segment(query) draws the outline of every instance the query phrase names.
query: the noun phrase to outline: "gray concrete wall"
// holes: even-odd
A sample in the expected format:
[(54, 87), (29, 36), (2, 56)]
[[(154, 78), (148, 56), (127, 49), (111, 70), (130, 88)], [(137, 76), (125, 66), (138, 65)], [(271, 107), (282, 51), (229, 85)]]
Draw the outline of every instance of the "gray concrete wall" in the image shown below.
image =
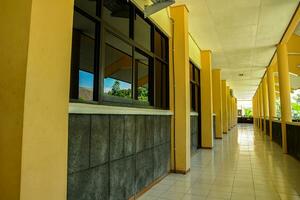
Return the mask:
[(68, 200), (125, 200), (135, 195), (155, 180), (168, 173), (170, 160), (170, 116), (118, 115), (100, 115), (70, 114), (69, 119), (69, 135), (68, 168)]

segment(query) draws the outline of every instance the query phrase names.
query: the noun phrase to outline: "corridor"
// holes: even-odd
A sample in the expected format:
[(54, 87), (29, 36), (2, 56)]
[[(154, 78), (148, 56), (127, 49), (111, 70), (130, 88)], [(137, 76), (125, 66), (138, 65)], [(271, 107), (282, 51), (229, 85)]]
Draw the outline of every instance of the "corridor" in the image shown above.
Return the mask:
[(269, 137), (263, 135), (251, 125), (239, 125), (232, 130), (229, 134), (225, 135), (223, 140), (215, 140), (215, 148), (212, 150), (206, 150), (202, 149), (192, 157), (191, 166), (191, 171), (187, 175), (171, 174), (164, 179), (141, 197), (138, 200), (168, 199), (173, 200), (200, 200), (204, 199), (215, 200), (221, 199), (244, 200), (269, 200), (274, 200), (278, 199), (287, 200), (293, 200), (300, 199), (300, 162), (288, 155), (282, 153), (281, 147), (274, 143), (269, 141)]

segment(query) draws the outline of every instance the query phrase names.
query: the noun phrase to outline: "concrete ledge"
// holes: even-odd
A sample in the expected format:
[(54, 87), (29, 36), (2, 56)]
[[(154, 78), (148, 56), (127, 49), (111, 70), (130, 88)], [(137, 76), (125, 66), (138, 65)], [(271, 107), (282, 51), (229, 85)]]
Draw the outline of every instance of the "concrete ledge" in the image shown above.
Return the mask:
[(300, 122), (286, 122), (286, 124), (297, 126), (300, 126)]
[(190, 112), (190, 116), (198, 116), (200, 115), (196, 112)]
[(151, 109), (140, 108), (126, 107), (115, 106), (99, 105), (98, 105), (79, 103), (69, 103), (69, 113), (76, 114), (102, 114), (123, 115), (162, 115), (169, 116), (174, 115), (172, 114), (174, 113), (169, 110)]

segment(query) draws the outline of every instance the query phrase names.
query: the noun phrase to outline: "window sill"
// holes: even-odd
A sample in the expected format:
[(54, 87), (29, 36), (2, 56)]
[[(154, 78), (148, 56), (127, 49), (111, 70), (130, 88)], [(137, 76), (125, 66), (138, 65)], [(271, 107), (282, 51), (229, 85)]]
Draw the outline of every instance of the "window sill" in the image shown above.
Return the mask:
[(191, 111), (190, 114), (190, 116), (198, 116), (200, 115), (196, 112)]
[(69, 103), (69, 113), (72, 114), (102, 114), (123, 115), (159, 115), (172, 116), (173, 114), (174, 113), (169, 110), (151, 109), (138, 108), (126, 107), (115, 106), (99, 105), (98, 105), (79, 103)]
[(300, 126), (300, 122), (286, 122), (286, 124), (297, 126)]

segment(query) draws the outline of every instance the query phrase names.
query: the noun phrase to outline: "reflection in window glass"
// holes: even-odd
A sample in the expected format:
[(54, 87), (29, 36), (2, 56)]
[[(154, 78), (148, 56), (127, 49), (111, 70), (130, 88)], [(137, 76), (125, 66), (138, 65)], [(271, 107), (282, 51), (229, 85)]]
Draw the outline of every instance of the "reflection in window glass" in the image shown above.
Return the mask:
[(199, 77), (200, 73), (199, 75), (199, 70), (196, 66), (194, 69), (195, 70), (194, 74), (195, 78), (194, 81), (198, 84), (200, 84), (200, 78)]
[(88, 0), (75, 0), (75, 6), (76, 6), (88, 13), (94, 15), (96, 15), (97, 1), (95, 0), (94, 1)]
[(79, 88), (79, 99), (84, 100), (93, 100), (93, 91), (94, 75), (91, 73), (81, 70), (79, 70), (79, 83), (80, 87)]
[(111, 96), (115, 96), (125, 98), (132, 98), (132, 48), (121, 40), (117, 38), (110, 33), (106, 32), (105, 39), (106, 42), (105, 47), (105, 57), (104, 80), (104, 93)]
[(276, 97), (277, 95), (275, 102), (276, 116), (277, 119), (281, 119), (281, 105), (280, 100), (279, 93), (276, 92)]
[(299, 121), (300, 119), (300, 89), (292, 89), (291, 95), (291, 99), (292, 115), (292, 119), (295, 121)]
[(150, 63), (149, 58), (137, 52), (135, 54), (135, 62), (137, 73), (136, 71), (137, 77), (137, 99), (140, 101), (149, 102), (149, 73), (149, 65)]
[(289, 76), (290, 78), (290, 84), (291, 92), (290, 94), (291, 102), (292, 120), (298, 122), (300, 121), (300, 77), (295, 70), (291, 70), (291, 67), (290, 70), (289, 68), (290, 72)]
[(126, 0), (104, 0), (103, 17), (104, 20), (109, 23), (109, 25), (116, 29), (120, 31), (120, 33), (124, 34), (129, 37), (129, 27), (130, 21), (129, 23), (130, 13), (130, 7)]
[(194, 93), (195, 89), (195, 85), (194, 84), (190, 84), (190, 97), (191, 109), (192, 111), (196, 111), (195, 102), (195, 91)]
[(155, 53), (156, 55), (164, 60), (166, 60), (166, 51), (167, 53), (166, 45), (166, 41), (165, 37), (161, 35), (158, 31), (155, 31), (155, 40), (154, 38), (155, 42), (154, 47)]
[(192, 64), (190, 62), (190, 80), (194, 80), (194, 74), (193, 76), (194, 72), (194, 68)]
[(138, 15), (137, 14), (135, 20), (134, 37), (135, 41), (141, 45), (145, 48), (150, 51), (151, 49), (151, 25), (149, 24), (142, 18)]
[(194, 65), (190, 61), (190, 95), (191, 101), (190, 99), (191, 105), (191, 110), (197, 112), (201, 111), (200, 110), (200, 70)]
[(94, 86), (93, 82), (94, 80), (94, 63), (95, 41), (95, 23), (91, 21), (85, 17), (74, 11), (74, 20), (73, 35), (72, 52), (71, 75), (71, 90), (70, 92), (71, 98), (75, 99), (79, 98), (82, 100), (93, 100), (93, 96)]
[(155, 67), (155, 103), (157, 107), (166, 108), (168, 107), (168, 91), (168, 73), (167, 66), (158, 60), (156, 60)]

